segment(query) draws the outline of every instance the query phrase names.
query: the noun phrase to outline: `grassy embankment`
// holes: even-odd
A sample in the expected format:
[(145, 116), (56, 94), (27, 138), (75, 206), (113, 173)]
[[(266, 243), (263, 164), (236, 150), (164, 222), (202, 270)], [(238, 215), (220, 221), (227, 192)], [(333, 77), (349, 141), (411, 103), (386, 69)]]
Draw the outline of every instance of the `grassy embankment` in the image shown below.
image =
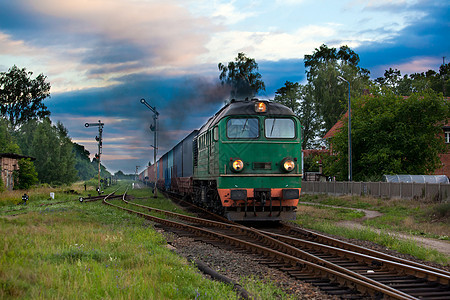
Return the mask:
[[(409, 254), (423, 260), (436, 262), (441, 264), (448, 265), (450, 261), (449, 257), (435, 250), (422, 247), (412, 240), (401, 240), (385, 231), (404, 233), (443, 240), (449, 240), (450, 232), (450, 203), (440, 203), (410, 200), (390, 199), (392, 200), (355, 196), (335, 197), (324, 195), (302, 195), (300, 201), (313, 203), (322, 205), (299, 205), (296, 223), (308, 228), (343, 237), (371, 241), (402, 253)], [(341, 226), (337, 222), (352, 220), (357, 220), (364, 217), (365, 213), (347, 208), (354, 208), (380, 211), (383, 215), (379, 217), (362, 221), (361, 224), (366, 225), (364, 229), (354, 229)], [(328, 207), (324, 205), (343, 207), (339, 208)], [(380, 228), (381, 234), (375, 230)]]
[[(63, 193), (63, 189), (48, 188), (28, 191), (31, 198), (26, 206), (17, 205), (24, 191), (0, 193), (0, 234), (2, 238), (0, 242), (1, 253), (0, 266), (0, 299), (46, 299), (50, 298), (67, 299), (131, 298), (138, 299), (237, 299), (237, 295), (230, 286), (218, 282), (207, 280), (191, 265), (168, 249), (164, 237), (153, 229), (149, 222), (135, 216), (101, 204), (101, 202), (81, 203), (77, 200), (79, 195)], [(242, 286), (261, 299), (289, 299), (289, 297), (270, 283), (252, 278), (242, 278)], [(130, 191), (137, 197), (148, 197), (148, 200), (135, 200), (169, 210), (176, 210), (176, 206), (168, 205), (161, 196), (157, 199), (150, 198), (150, 189)], [(84, 196), (95, 191), (85, 192), (81, 185), (71, 188)], [(49, 192), (55, 192), (55, 200), (49, 200)], [(46, 204), (67, 201), (67, 202), (49, 206), (40, 206)]]

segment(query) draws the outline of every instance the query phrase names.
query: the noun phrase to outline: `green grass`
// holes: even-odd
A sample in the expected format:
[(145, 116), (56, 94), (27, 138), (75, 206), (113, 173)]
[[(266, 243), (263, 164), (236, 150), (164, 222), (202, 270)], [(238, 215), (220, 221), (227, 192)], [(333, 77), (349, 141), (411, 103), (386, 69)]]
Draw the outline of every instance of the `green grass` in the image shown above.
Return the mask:
[[(205, 279), (195, 267), (168, 249), (164, 236), (154, 230), (148, 221), (133, 215), (105, 205), (101, 201), (80, 203), (77, 198), (96, 191), (85, 191), (81, 184), (76, 190), (80, 195), (68, 194), (63, 191), (68, 188), (49, 188), (27, 191), (31, 198), (26, 206), (13, 204), (20, 199), (24, 191), (0, 194), (0, 248), (4, 251), (0, 251), (0, 299), (105, 299), (238, 299), (238, 295), (229, 285)], [(240, 283), (257, 299), (294, 299), (274, 285), (269, 280), (254, 278), (243, 278)], [(157, 200), (152, 197), (150, 189), (137, 190), (128, 190), (135, 198), (134, 202), (179, 213), (179, 208), (159, 194)], [(107, 194), (120, 186), (118, 193), (122, 193), (130, 182), (118, 182), (120, 184), (104, 190)], [(49, 192), (55, 192), (55, 200), (49, 200)], [(57, 202), (64, 202), (56, 205), (45, 205)], [(115, 204), (120, 204), (120, 200), (113, 200)]]
[(389, 249), (395, 250), (401, 253), (413, 255), (413, 256), (423, 260), (436, 262), (444, 265), (448, 265), (449, 261), (448, 257), (440, 253), (436, 250), (418, 246), (416, 241), (410, 240), (401, 240), (392, 235), (385, 233), (379, 233), (369, 228), (359, 229), (353, 229), (337, 226), (332, 222), (322, 220), (318, 223), (317, 220), (307, 220), (310, 219), (301, 217), (297, 219), (296, 223), (305, 227), (322, 232), (351, 239), (364, 240), (373, 242), (384, 246)]
[(361, 197), (354, 196), (350, 197), (337, 197), (329, 196), (322, 194), (316, 195), (312, 195), (302, 194), (300, 200), (300, 201), (305, 202), (319, 203), (324, 205), (337, 206), (357, 208), (364, 209), (369, 209), (373, 207), (373, 204), (367, 201), (363, 201)]
[(246, 277), (241, 278), (240, 282), (239, 282), (242, 287), (247, 290), (252, 292), (251, 295), (255, 299), (284, 299), (288, 300), (293, 299), (291, 300), (298, 299), (292, 295), (287, 294), (282, 290), (278, 287), (273, 284), (268, 278), (260, 279), (254, 276)]
[(3, 250), (0, 257), (0, 299), (35, 298), (83, 299), (108, 298), (165, 299), (237, 299), (236, 293), (228, 285), (204, 279), (192, 266), (165, 247), (166, 243), (164, 237), (148, 226), (145, 220), (104, 205), (100, 202), (84, 203), (73, 201), (43, 208), (39, 206), (39, 199), (25, 207), (27, 213), (11, 217), (0, 218), (0, 246)]
[[(69, 188), (79, 194), (68, 194), (69, 187), (57, 188), (48, 187), (29, 191), (30, 199), (27, 206), (15, 204), (20, 202), (23, 191), (0, 193), (0, 249), (0, 299), (62, 298), (66, 299), (103, 298), (185, 299), (237, 299), (237, 295), (228, 285), (204, 279), (194, 267), (166, 248), (166, 239), (153, 229), (149, 222), (98, 202), (80, 203), (77, 197), (95, 193), (94, 189), (85, 191), (82, 185)], [(444, 204), (426, 205), (353, 197), (328, 199), (321, 196), (303, 200), (322, 203), (322, 206), (302, 205), (296, 222), (306, 227), (350, 238), (370, 240), (400, 252), (412, 254), (420, 258), (446, 264), (449, 260), (436, 252), (418, 247), (412, 242), (402, 242), (389, 235), (376, 233), (372, 230), (352, 230), (339, 227), (334, 223), (344, 220), (357, 220), (364, 214), (345, 207), (377, 209), (386, 214), (371, 226), (379, 228), (383, 226), (411, 229), (416, 224), (421, 224), (421, 230), (431, 234), (432, 230), (422, 224), (444, 224), (442, 232), (446, 232), (449, 206)], [(267, 279), (245, 277), (239, 283), (257, 299), (293, 299)], [(180, 212), (179, 208), (159, 194), (157, 200), (152, 197), (150, 189), (128, 190), (135, 197), (134, 202), (170, 211)], [(130, 182), (118, 182), (120, 184), (104, 190), (106, 194), (121, 186), (120, 194)], [(49, 192), (55, 192), (55, 200), (49, 200)], [(323, 205), (336, 205), (340, 208), (330, 208)], [(64, 202), (56, 205), (46, 205), (57, 202)], [(120, 200), (113, 200), (117, 205)]]
[(310, 205), (304, 206), (298, 209), (297, 220), (300, 218), (313, 218), (310, 220), (316, 219), (320, 219), (332, 221), (355, 220), (364, 217), (365, 214), (363, 212), (347, 208), (340, 208), (330, 207), (322, 205)]
[[(300, 205), (298, 210), (296, 223), (308, 228), (344, 237), (371, 241), (406, 254), (412, 255), (420, 259), (437, 262), (445, 265), (449, 264), (449, 257), (437, 251), (418, 246), (416, 242), (402, 240), (386, 233), (377, 233), (374, 229), (380, 229), (385, 231), (405, 233), (444, 240), (448, 240), (450, 235), (450, 204), (446, 203), (421, 202), (413, 200), (391, 200), (352, 196), (334, 197), (323, 195), (302, 195), (301, 201), (324, 204), (319, 206), (311, 205)], [(357, 220), (361, 215), (341, 211), (342, 208), (331, 208), (322, 205), (328, 205), (352, 208), (360, 208), (374, 210), (381, 212), (382, 216), (372, 219), (365, 220), (362, 224), (369, 227), (366, 229), (350, 229), (337, 225), (337, 222), (348, 220)]]

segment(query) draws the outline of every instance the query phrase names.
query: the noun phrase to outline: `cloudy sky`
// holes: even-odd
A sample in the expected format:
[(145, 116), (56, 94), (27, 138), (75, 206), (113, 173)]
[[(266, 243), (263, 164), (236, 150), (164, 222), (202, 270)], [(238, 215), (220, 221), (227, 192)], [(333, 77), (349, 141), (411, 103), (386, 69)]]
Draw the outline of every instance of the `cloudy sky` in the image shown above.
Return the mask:
[(239, 51), (256, 60), (267, 90), (260, 98), (272, 98), (276, 90), (284, 85), (284, 81), (304, 82), (306, 76), (302, 58), (324, 44), (333, 47), (347, 45), (360, 55), (360, 66), (369, 69), (373, 78), (382, 76), (386, 68), (396, 68), (407, 74), (439, 68), (444, 56), (450, 61), (450, 3), (446, 1), (416, 0), (276, 0), (266, 1), (247, 0), (231, 1), (209, 0), (0, 0), (0, 71), (6, 71), (12, 66), (24, 67), (36, 75), (44, 73), (51, 84), (51, 98), (45, 101), (51, 112), (53, 121), (62, 121), (69, 131), (72, 140), (85, 146), (93, 155), (97, 152), (95, 139), (97, 128), (84, 128), (84, 122), (105, 122), (102, 163), (112, 172), (134, 173), (136, 166), (141, 170), (153, 157), (153, 136), (149, 130), (153, 113), (138, 101), (143, 98), (160, 112), (160, 154), (164, 153), (191, 131), (198, 128), (216, 111), (222, 106), (229, 94), (219, 84), (217, 64), (232, 61)]

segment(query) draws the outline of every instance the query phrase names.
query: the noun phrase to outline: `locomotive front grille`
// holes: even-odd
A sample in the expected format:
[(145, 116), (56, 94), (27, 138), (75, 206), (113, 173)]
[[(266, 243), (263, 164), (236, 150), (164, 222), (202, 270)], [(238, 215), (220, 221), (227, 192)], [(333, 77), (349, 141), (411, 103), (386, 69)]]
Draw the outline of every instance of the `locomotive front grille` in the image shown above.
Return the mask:
[(272, 163), (270, 162), (253, 162), (253, 169), (256, 170), (271, 170), (272, 168)]

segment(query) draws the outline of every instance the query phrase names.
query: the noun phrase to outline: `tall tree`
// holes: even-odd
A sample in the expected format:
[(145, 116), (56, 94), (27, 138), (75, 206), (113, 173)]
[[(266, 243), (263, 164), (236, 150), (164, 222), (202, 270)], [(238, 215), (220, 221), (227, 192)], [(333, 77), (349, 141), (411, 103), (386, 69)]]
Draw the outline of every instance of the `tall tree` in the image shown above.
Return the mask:
[(302, 86), (298, 83), (294, 83), (289, 81), (286, 81), (284, 86), (278, 89), (275, 93), (274, 101), (275, 101), (284, 105), (290, 108), (295, 114), (299, 114), (300, 100), (301, 97), (300, 92), (300, 86)]
[[(442, 96), (431, 90), (413, 94), (407, 98), (397, 95), (389, 89), (383, 89), (379, 91), (374, 91), (372, 95), (359, 98), (352, 102), (352, 130), (353, 176), (354, 180), (379, 180), (383, 174), (428, 174), (439, 167), (439, 154), (445, 151), (446, 147), (441, 136), (443, 123), (448, 122), (450, 114), (450, 103), (444, 100)], [(327, 168), (326, 172), (337, 176), (341, 180), (347, 178), (348, 146), (348, 131), (347, 120), (344, 120), (344, 125), (332, 140), (333, 150), (337, 155), (331, 158), (333, 162)]]
[(35, 79), (31, 79), (32, 72), (27, 72), (25, 68), (20, 69), (15, 65), (7, 71), (9, 72), (0, 72), (0, 114), (9, 120), (13, 127), (15, 127), (24, 123), (31, 119), (42, 118), (50, 115), (50, 113), (46, 106), (44, 105), (43, 100), (50, 96), (50, 83), (46, 82), (47, 77), (42, 74), (38, 75)]
[(73, 145), (68, 135), (67, 129), (65, 129), (62, 123), (58, 122), (56, 126), (51, 123), (50, 119), (46, 118), (38, 122), (31, 122), (21, 127), (17, 134), (19, 137), (20, 148), (24, 150), (25, 154), (36, 158), (35, 165), (39, 180), (43, 183), (56, 184), (68, 184), (73, 182), (77, 179), (75, 167), (75, 156), (72, 150)]
[(408, 96), (415, 92), (419, 92), (431, 89), (438, 93), (442, 93), (444, 97), (448, 97), (450, 92), (450, 63), (446, 64), (442, 64), (439, 69), (439, 73), (431, 69), (425, 72), (401, 76), (400, 70), (390, 68), (386, 70), (383, 77), (379, 77), (373, 81), (381, 88), (390, 88), (395, 94), (403, 96)]
[[(379, 77), (374, 80), (380, 87), (389, 89), (397, 95), (408, 96), (413, 92), (412, 87), (412, 81), (407, 75), (401, 76), (400, 70), (389, 68), (389, 70), (385, 70), (384, 77)], [(424, 89), (419, 89), (422, 90)]]
[(231, 88), (231, 97), (252, 97), (260, 91), (265, 89), (265, 83), (261, 80), (262, 76), (258, 71), (258, 65), (255, 60), (255, 59), (247, 57), (244, 53), (240, 52), (234, 61), (230, 62), (226, 65), (219, 63), (218, 68), (220, 72), (219, 78), (222, 84), (228, 84)]
[(316, 48), (313, 54), (304, 56), (304, 62), (306, 69), (308, 84), (311, 84), (311, 95), (316, 105), (318, 116), (323, 122), (323, 127), (326, 132), (337, 122), (342, 114), (348, 109), (346, 105), (348, 92), (348, 86), (340, 82), (337, 77), (341, 76), (350, 82), (352, 97), (358, 96), (362, 94), (364, 89), (368, 87), (370, 83), (369, 78), (369, 71), (358, 66), (360, 56), (347, 46), (341, 46), (338, 51), (336, 48), (330, 48), (325, 45), (321, 45), (319, 49)]
[(285, 86), (278, 89), (275, 94), (274, 101), (282, 104), (290, 108), (299, 118), (303, 127), (302, 148), (305, 149), (312, 147), (319, 128), (319, 121), (317, 118), (315, 107), (311, 94), (311, 86), (308, 84), (304, 86), (298, 83), (294, 83), (286, 80)]
[(298, 115), (301, 121), (303, 129), (303, 134), (302, 149), (309, 149), (317, 147), (318, 143), (316, 139), (318, 136), (322, 136), (320, 129), (321, 129), (321, 121), (320, 117), (317, 112), (316, 105), (313, 97), (312, 88), (310, 84), (305, 85), (301, 86), (301, 95), (302, 95), (300, 104), (299, 115)]
[(90, 155), (89, 151), (85, 149), (85, 147), (76, 143), (73, 143), (73, 151), (75, 155), (76, 160), (75, 167), (78, 173), (78, 177), (83, 180), (88, 180), (94, 177), (98, 174), (98, 170), (95, 167), (91, 162), (89, 156)]
[(18, 161), (19, 169), (14, 173), (16, 173), (14, 177), (15, 180), (14, 189), (28, 189), (39, 181), (38, 179), (38, 175), (35, 169), (35, 167), (32, 161), (28, 158), (26, 159), (21, 159)]
[(59, 142), (59, 164), (58, 162), (59, 175), (62, 178), (61, 183), (68, 184), (74, 182), (78, 179), (77, 172), (75, 168), (75, 156), (73, 152), (73, 143), (68, 135), (68, 131), (59, 120), (56, 125), (53, 127)]
[(18, 145), (15, 140), (14, 136), (10, 133), (10, 129), (9, 122), (6, 120), (0, 117), (0, 153), (12, 153), (21, 154), (21, 151)]

